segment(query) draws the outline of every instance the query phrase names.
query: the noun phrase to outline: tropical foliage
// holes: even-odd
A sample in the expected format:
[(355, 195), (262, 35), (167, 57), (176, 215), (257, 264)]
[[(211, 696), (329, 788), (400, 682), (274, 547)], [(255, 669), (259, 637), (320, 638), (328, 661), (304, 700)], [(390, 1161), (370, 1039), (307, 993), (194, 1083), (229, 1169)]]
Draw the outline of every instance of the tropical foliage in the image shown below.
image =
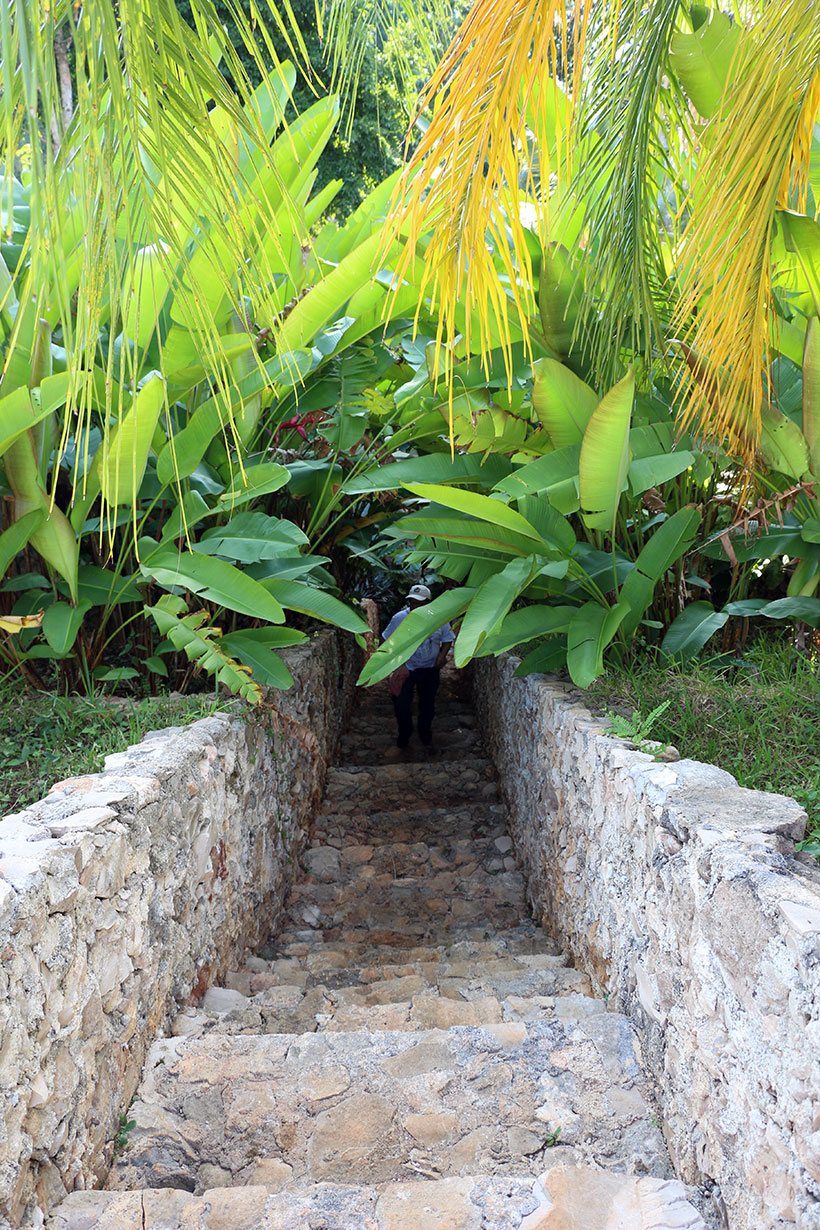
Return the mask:
[[(751, 465), (761, 434), (771, 352), (798, 342), (800, 323), (781, 341), (780, 316), (792, 325), (792, 274), (801, 274), (800, 295), (810, 295), (816, 276), (814, 219), (818, 166), (813, 135), (820, 102), (820, 12), (816, 3), (794, 4), (789, 0), (743, 6), (744, 25), (718, 12), (669, 0), (646, 6), (618, 2), (586, 7), (575, 21), (562, 0), (542, 4), (477, 0), (427, 87), (423, 102), (434, 104), (431, 121), (407, 169), (395, 216), (396, 230), (409, 236), (405, 259), (408, 268), (421, 242), (427, 247), (421, 289), (440, 309), (437, 343), (449, 374), (451, 344), (463, 335), (469, 350), (489, 354), (501, 341), (510, 367), (511, 346), (522, 336), (536, 354), (544, 352), (535, 319), (534, 250), (556, 240), (584, 259), (575, 271), (576, 319), (571, 342), (591, 363), (595, 383), (612, 384), (637, 354), (673, 373), (685, 424), (698, 426)], [(531, 217), (540, 242), (534, 246), (526, 218)]]
[[(8, 517), (0, 541), (5, 636), (0, 654), (38, 684), (52, 678), (44, 665), (56, 661), (66, 687), (133, 678), (146, 670), (162, 677), (186, 658), (250, 700), (260, 698), (260, 684), (287, 685), (290, 676), (274, 650), (305, 637), (283, 626), (286, 611), (363, 632), (362, 618), (333, 596), (334, 579), (297, 524), (278, 515), (276, 494), (292, 480), (291, 470), (274, 458), (276, 434), (292, 412), (296, 387), (317, 398), (321, 372), (339, 373), (348, 350), (379, 328), (386, 289), (370, 276), (389, 188), (377, 190), (342, 228), (321, 221), (339, 183), (313, 196), (316, 163), (339, 121), (338, 101), (327, 97), (282, 126), (294, 73), (285, 63), (240, 103), (200, 44), (183, 38), (175, 12), (159, 3), (151, 13), (166, 37), (179, 34), (176, 74), (200, 85), (209, 133), (200, 143), (169, 139), (170, 108), (151, 109), (152, 68), (129, 59), (127, 39), (93, 47), (82, 17), (71, 29), (75, 61), (103, 72), (110, 108), (124, 75), (135, 69), (130, 96), (146, 103), (136, 131), (122, 129), (117, 155), (101, 154), (98, 134), (81, 104), (54, 139), (36, 140), (21, 158), (19, 129), (6, 132), (6, 242), (0, 254), (4, 371), (0, 399), (0, 467)], [(17, 12), (13, 35), (21, 66), (43, 68), (47, 50), (26, 13)], [(36, 97), (45, 114), (53, 98), (44, 87)], [(336, 447), (350, 448), (351, 438), (339, 427)], [(113, 187), (118, 208), (99, 198)], [(350, 409), (342, 396), (338, 418)]]
[[(295, 10), (189, 0), (189, 25), (171, 0), (71, 6), (40, 1), (5, 14), (3, 67), (0, 448), (0, 658), (36, 685), (93, 690), (98, 684), (165, 680), (184, 689), (198, 671), (251, 701), (291, 680), (277, 649), (302, 640), (316, 619), (362, 634), (366, 624), (345, 599), (413, 570), (444, 589), (370, 660), (361, 681), (382, 679), (426, 634), (431, 620), (460, 620), (456, 662), (523, 646), (522, 672), (566, 667), (580, 686), (649, 645), (680, 661), (736, 648), (753, 628), (784, 619), (804, 641), (820, 610), (820, 227), (817, 222), (816, 31), (777, 3), (744, 9), (744, 23), (672, 2), (641, 8), (602, 6), (567, 24), (562, 8), (477, 1), (421, 99), (437, 104), (404, 177), (384, 180), (340, 226), (331, 217), (342, 181), (319, 179), (319, 164), (334, 140), (351, 138), (373, 29), (396, 35), (379, 0), (329, 0), (321, 12), (331, 76), (345, 97), (293, 98), (312, 57)], [(396, 55), (406, 86), (438, 47), (451, 12), (434, 4), (394, 10), (416, 32), (413, 64)], [(771, 69), (772, 106), (759, 95), (760, 66)]]
[[(431, 503), (397, 522), (393, 534), (410, 546), (410, 556), (459, 586), (439, 600), (448, 614), (465, 613), (455, 659), (535, 641), (521, 671), (565, 665), (583, 687), (602, 672), (606, 648), (621, 657), (654, 640), (667, 654), (686, 661), (731, 621), (742, 639), (752, 618), (818, 625), (820, 569), (817, 538), (817, 358), (820, 227), (815, 219), (820, 144), (814, 131), (820, 97), (816, 6), (745, 6), (743, 25), (719, 13), (669, 2), (647, 7), (601, 6), (573, 25), (560, 4), (543, 8), (478, 1), (429, 84), (424, 101), (436, 103), (432, 119), (406, 172), (393, 223), (408, 239), (399, 268), (408, 273), (425, 252), (419, 290), (439, 307), (437, 327), (419, 393), (446, 403), (453, 443), (475, 453), (507, 454), (514, 469), (484, 482), (482, 495), (423, 484), (425, 464), (416, 465), (408, 490)], [(365, 681), (386, 675), (405, 646), (384, 647), (366, 667)], [(414, 644), (414, 624), (406, 620), (402, 640)]]

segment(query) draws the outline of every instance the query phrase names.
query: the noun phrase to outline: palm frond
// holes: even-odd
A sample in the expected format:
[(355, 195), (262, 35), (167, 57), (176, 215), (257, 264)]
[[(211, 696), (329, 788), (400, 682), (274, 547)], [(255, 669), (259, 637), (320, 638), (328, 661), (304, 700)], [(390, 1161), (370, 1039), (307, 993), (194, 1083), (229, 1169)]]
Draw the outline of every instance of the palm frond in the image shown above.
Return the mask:
[(660, 319), (680, 204), (674, 195), (680, 178), (681, 157), (693, 140), (691, 111), (674, 75), (666, 72), (669, 48), (679, 18), (680, 0), (655, 0), (647, 6), (638, 0), (624, 0), (618, 21), (615, 50), (596, 13), (590, 39), (595, 54), (587, 55), (576, 138), (585, 154), (577, 160), (570, 201), (584, 203), (587, 253), (584, 278), (595, 294), (579, 297), (580, 316), (575, 338), (589, 358), (599, 385), (607, 388), (618, 376), (619, 353), (624, 346), (649, 359), (662, 345), (663, 323)]
[[(396, 272), (400, 282), (426, 235), (420, 301), (428, 294), (438, 317), (436, 368), (445, 342), (462, 333), (468, 350), (487, 354), (501, 343), (509, 365), (512, 326), (516, 318), (523, 326), (534, 309), (530, 257), (519, 207), (534, 195), (541, 203), (541, 226), (546, 238), (551, 169), (567, 142), (560, 108), (546, 106), (550, 77), (559, 62), (566, 65), (570, 40), (577, 79), (586, 31), (586, 16), (575, 22), (569, 34), (565, 0), (477, 0), (422, 95), (421, 108), (434, 103), (432, 119), (406, 169), (398, 190), (394, 226), (407, 242)], [(527, 116), (538, 151), (538, 177), (536, 182), (531, 159), (524, 177), (518, 176), (527, 142)], [(449, 376), (452, 360), (448, 349), (444, 356), (444, 370)]]
[[(71, 429), (80, 433), (90, 413), (93, 369), (101, 366), (115, 399), (109, 410), (115, 420), (124, 408), (116, 393), (134, 384), (145, 357), (139, 344), (120, 344), (121, 324), (137, 291), (154, 290), (136, 282), (149, 267), (174, 290), (185, 289), (196, 317), (192, 327), (218, 378), (229, 386), (233, 369), (222, 351), (212, 305), (224, 295), (241, 315), (249, 292), (263, 303), (274, 278), (270, 251), (276, 247), (276, 217), (269, 198), (258, 193), (253, 213), (242, 209), (243, 191), (263, 172), (276, 176), (263, 111), (274, 105), (275, 83), (284, 69), (267, 58), (267, 42), (259, 14), (252, 29), (237, 0), (229, 0), (231, 11), (263, 74), (263, 86), (255, 91), (211, 0), (191, 0), (195, 31), (181, 19), (174, 0), (91, 0), (82, 6), (34, 0), (26, 4), (0, 5), (0, 160), (3, 203), (12, 201), (19, 150), (29, 149), (31, 222), (18, 273), (24, 303), (36, 297), (38, 314), (59, 330), (71, 379), (65, 431), (75, 410), (79, 418)], [(71, 42), (76, 96), (73, 117), (65, 123), (58, 53), (63, 38)], [(15, 341), (13, 336), (5, 360), (12, 361)]]
[(317, 0), (317, 11), (321, 19), (321, 32), (325, 47), (325, 59), (330, 71), (330, 88), (340, 93), (345, 102), (343, 131), (349, 138), (364, 64), (374, 51), (390, 43), (392, 68), (403, 97), (415, 98), (447, 48), (455, 26), (454, 7), (445, 0)]
[(820, 84), (820, 4), (815, 0), (776, 0), (765, 6), (738, 46), (722, 105), (704, 131), (690, 218), (683, 241), (681, 299), (675, 318), (687, 361), (681, 366), (683, 425), (698, 424), (711, 438), (727, 440), (730, 450), (751, 462), (759, 436), (769, 354), (769, 322), (772, 305), (772, 243), (777, 206), (790, 186), (800, 192), (807, 179), (810, 142), (805, 138), (816, 118)]

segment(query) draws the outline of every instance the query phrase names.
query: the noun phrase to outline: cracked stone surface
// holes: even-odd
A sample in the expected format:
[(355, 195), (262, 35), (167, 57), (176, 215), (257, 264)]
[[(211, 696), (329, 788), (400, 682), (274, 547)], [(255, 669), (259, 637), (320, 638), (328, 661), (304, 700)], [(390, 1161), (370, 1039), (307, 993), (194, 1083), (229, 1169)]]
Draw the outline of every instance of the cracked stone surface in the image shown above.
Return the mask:
[(697, 1230), (702, 1224), (681, 1183), (611, 1174), (583, 1167), (558, 1167), (535, 1180), (474, 1176), (456, 1179), (405, 1182), (383, 1187), (343, 1186), (322, 1183), (307, 1189), (292, 1188), (283, 1194), (264, 1186), (213, 1189), (198, 1197), (184, 1191), (164, 1189), (138, 1192), (76, 1193), (64, 1203), (51, 1223), (51, 1230), (162, 1230), (305, 1230), (306, 1226), (328, 1230), (590, 1230)]
[(562, 1020), (451, 1026), (448, 1030), (333, 1032), (318, 1034), (227, 1037), (214, 1033), (205, 1038), (161, 1040), (153, 1047), (139, 1099), (129, 1113), (136, 1122), (127, 1150), (114, 1169), (112, 1183), (119, 1187), (180, 1186), (201, 1192), (203, 1167), (221, 1165), (231, 1183), (243, 1183), (251, 1160), (269, 1153), (291, 1166), (294, 1180), (382, 1183), (420, 1172), (450, 1177), (477, 1172), (536, 1173), (567, 1158), (643, 1173), (668, 1174), (663, 1142), (647, 1098), (627, 1020), (609, 1012)]
[(587, 976), (569, 966), (558, 946), (532, 920), (491, 764), (485, 755), (457, 683), (443, 692), (437, 728), (441, 754), (396, 763), (384, 758), (393, 739), (392, 713), (383, 693), (366, 696), (342, 741), (341, 763), (331, 770), (278, 934), (194, 1003), (181, 1004), (169, 1036), (154, 1043), (129, 1118), (135, 1124), (102, 1192), (74, 1192), (46, 1224), (50, 1230), (480, 1230), (706, 1230), (691, 1193), (674, 1180), (631, 1023), (594, 996)]

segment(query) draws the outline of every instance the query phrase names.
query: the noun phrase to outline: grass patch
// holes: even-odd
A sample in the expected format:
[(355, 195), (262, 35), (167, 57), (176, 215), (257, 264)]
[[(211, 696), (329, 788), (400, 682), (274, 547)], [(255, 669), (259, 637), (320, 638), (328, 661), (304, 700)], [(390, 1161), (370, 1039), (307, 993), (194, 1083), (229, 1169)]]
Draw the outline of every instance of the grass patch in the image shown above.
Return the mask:
[(688, 664), (683, 668), (650, 657), (628, 667), (612, 669), (589, 689), (585, 697), (593, 710), (635, 717), (638, 724), (662, 704), (670, 702), (653, 722), (647, 737), (676, 746), (682, 756), (715, 764), (733, 774), (742, 786), (792, 795), (809, 814), (809, 841), (820, 854), (820, 743), (817, 720), (820, 703), (820, 676), (817, 662), (795, 652), (787, 643), (762, 641), (751, 648), (743, 659), (731, 665)]
[(19, 687), (4, 686), (0, 691), (0, 816), (25, 807), (43, 797), (54, 782), (70, 777), (100, 771), (106, 756), (141, 740), (147, 732), (173, 725), (185, 725), (236, 703), (215, 698), (214, 694), (148, 698), (123, 703), (29, 691), (21, 693)]

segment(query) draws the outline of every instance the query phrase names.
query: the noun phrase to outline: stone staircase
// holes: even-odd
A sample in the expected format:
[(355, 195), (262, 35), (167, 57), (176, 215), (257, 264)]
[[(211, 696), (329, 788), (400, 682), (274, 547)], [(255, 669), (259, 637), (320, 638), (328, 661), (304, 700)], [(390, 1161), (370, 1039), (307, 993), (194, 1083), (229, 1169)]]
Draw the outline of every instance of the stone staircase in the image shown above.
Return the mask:
[(200, 1005), (181, 1008), (169, 1037), (155, 1042), (129, 1120), (133, 1122), (104, 1192), (75, 1192), (47, 1220), (51, 1230), (704, 1230), (698, 1195), (674, 1180), (630, 1023), (593, 996), (587, 977), (569, 966), (555, 943), (530, 919), (490, 760), (483, 754), (470, 707), (453, 676), (444, 687), (437, 722), (440, 754), (394, 763), (384, 760), (394, 738), (389, 696), (376, 692), (365, 695), (341, 744), (341, 764), (329, 771), (326, 794), (279, 932), (269, 946), (207, 991)]

